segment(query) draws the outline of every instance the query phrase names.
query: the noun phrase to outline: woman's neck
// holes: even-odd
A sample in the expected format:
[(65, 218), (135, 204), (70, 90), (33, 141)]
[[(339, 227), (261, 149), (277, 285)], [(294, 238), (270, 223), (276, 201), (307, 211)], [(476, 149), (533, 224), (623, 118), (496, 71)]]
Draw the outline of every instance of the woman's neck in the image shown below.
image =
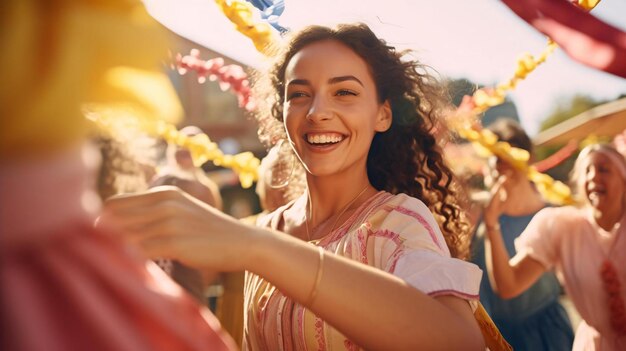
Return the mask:
[(619, 223), (624, 215), (625, 208), (623, 204), (622, 206), (618, 207), (613, 207), (604, 211), (592, 208), (592, 212), (594, 219), (599, 226), (603, 229), (610, 232), (614, 228), (617, 223)]
[(356, 208), (374, 194), (376, 190), (369, 182), (366, 176), (356, 179), (353, 177), (339, 177), (335, 175), (332, 177), (314, 177), (309, 175), (307, 179), (308, 205), (307, 217), (311, 227), (315, 227), (334, 215), (338, 215), (340, 212), (350, 210), (346, 207)]
[(546, 205), (543, 199), (531, 182), (524, 178), (524, 179), (512, 184), (506, 189), (507, 193), (507, 201), (503, 212), (508, 215), (517, 216), (529, 215), (538, 211)]

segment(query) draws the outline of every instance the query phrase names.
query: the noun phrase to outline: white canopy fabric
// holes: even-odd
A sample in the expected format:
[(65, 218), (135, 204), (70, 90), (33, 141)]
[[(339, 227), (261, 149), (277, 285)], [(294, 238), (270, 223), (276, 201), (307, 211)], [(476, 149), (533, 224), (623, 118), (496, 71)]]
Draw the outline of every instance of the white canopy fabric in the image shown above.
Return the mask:
[(618, 100), (598, 106), (554, 126), (538, 134), (534, 141), (535, 145), (540, 146), (563, 145), (572, 140), (579, 142), (583, 140), (590, 135), (594, 135), (598, 137), (612, 137), (623, 132), (626, 128), (626, 97)]

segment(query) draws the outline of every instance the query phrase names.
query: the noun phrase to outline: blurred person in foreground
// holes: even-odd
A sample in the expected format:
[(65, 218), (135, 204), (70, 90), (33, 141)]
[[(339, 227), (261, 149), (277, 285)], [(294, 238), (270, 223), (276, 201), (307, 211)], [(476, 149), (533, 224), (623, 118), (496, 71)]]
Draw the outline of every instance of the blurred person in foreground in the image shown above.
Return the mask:
[(0, 207), (0, 326), (3, 332), (0, 349), (16, 351), (113, 350), (231, 350), (236, 347), (209, 311), (200, 307), (152, 263), (144, 259), (116, 236), (114, 227), (94, 228), (93, 221), (99, 212), (99, 200), (94, 189), (98, 152), (83, 147), (87, 128), (84, 112), (87, 102), (92, 112), (112, 113), (122, 106), (130, 106), (149, 115), (159, 115), (151, 101), (141, 99), (135, 93), (137, 78), (159, 83), (161, 54), (167, 52), (162, 29), (148, 16), (140, 2), (114, 0), (94, 2), (10, 0), (2, 2), (0, 44), (3, 54), (0, 58), (0, 71), (6, 84), (0, 86), (0, 180), (2, 188)]

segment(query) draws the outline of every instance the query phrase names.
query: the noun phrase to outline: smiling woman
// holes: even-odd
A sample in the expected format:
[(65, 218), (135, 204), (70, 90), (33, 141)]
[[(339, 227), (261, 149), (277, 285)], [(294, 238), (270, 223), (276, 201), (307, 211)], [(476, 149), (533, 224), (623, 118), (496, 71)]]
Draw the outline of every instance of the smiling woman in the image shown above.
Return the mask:
[(468, 231), (450, 172), (430, 131), (441, 109), (447, 106), (437, 83), (418, 62), (404, 60), (404, 55), (377, 38), (366, 25), (344, 25), (334, 28), (313, 26), (293, 35), (268, 74), (262, 75), (257, 87), (263, 93), (258, 100), (270, 104), (258, 114), (263, 138), (274, 143), (286, 138), (306, 171), (307, 189), (304, 195), (258, 220), (257, 227), (247, 226), (170, 188), (108, 201), (102, 222), (112, 221), (123, 227), (131, 240), (139, 242), (148, 255), (176, 258), (190, 265), (220, 270), (246, 270), (244, 349), (257, 350), (347, 349), (478, 350), (485, 346), (474, 316), (481, 273), (477, 267), (459, 259), (467, 252), (464, 236)]

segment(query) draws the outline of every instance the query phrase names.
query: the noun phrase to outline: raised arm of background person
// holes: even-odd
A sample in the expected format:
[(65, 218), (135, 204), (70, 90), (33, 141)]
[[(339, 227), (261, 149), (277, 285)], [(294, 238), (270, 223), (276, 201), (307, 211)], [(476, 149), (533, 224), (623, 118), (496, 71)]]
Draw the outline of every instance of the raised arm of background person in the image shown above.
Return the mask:
[(498, 219), (503, 212), (503, 205), (507, 196), (504, 184), (507, 180), (506, 176), (501, 176), (492, 189), (492, 195), (484, 213), (484, 219), (486, 232), (485, 247), (485, 256), (487, 271), (491, 286), (498, 295), (503, 298), (508, 299), (515, 297), (527, 290), (532, 284), (536, 282), (545, 271), (545, 267), (538, 261), (530, 256), (525, 252), (519, 253), (512, 258), (510, 258), (503, 239)]
[[(248, 270), (263, 277), (294, 300), (307, 305), (312, 311), (362, 347), (373, 350), (484, 350), (484, 342), (470, 307), (466, 300), (450, 296), (434, 298), (428, 296), (393, 275), (348, 259), (327, 253), (320, 268), (319, 252), (315, 246), (283, 233), (246, 225), (183, 193), (172, 189), (157, 189), (145, 194), (119, 197), (107, 202), (100, 222), (104, 225), (110, 223), (122, 228), (128, 239), (139, 244), (150, 257), (172, 257), (192, 266), (217, 269), (223, 271)], [(318, 269), (323, 270), (316, 297), (310, 304), (308, 300), (314, 287)]]

